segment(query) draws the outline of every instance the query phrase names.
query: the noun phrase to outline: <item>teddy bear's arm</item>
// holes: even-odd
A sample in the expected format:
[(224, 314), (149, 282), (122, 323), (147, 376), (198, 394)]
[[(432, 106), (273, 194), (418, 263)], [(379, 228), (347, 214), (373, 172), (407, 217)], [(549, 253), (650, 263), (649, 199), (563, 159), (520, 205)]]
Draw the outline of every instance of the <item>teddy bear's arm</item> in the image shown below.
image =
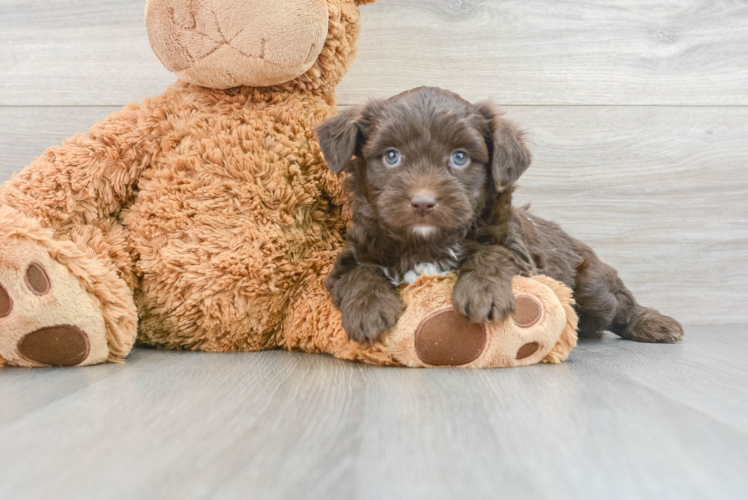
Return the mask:
[(12, 207), (27, 216), (41, 221), (43, 225), (64, 233), (69, 231), (71, 227), (97, 223), (101, 219), (117, 214), (132, 197), (134, 185), (143, 170), (157, 153), (152, 145), (158, 143), (150, 140), (158, 130), (160, 121), (144, 112), (143, 108), (131, 103), (121, 112), (113, 114), (93, 126), (87, 133), (77, 134), (63, 142), (61, 146), (51, 147), (44, 153), (0, 188), (0, 203)]

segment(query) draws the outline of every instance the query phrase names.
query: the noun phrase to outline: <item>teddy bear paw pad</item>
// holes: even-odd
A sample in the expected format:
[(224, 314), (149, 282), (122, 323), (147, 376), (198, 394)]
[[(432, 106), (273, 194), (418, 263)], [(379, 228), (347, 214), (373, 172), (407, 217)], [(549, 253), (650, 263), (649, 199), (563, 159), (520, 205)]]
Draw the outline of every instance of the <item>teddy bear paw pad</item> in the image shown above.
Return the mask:
[(0, 318), (3, 318), (7, 316), (12, 312), (13, 304), (12, 300), (6, 290), (0, 284)]
[(516, 325), (522, 328), (529, 328), (540, 320), (542, 316), (542, 307), (539, 301), (531, 296), (524, 295), (515, 298), (515, 311), (512, 317), (512, 319)]
[(24, 336), (18, 343), (18, 351), (28, 359), (50, 366), (74, 366), (79, 364), (87, 358), (90, 351), (88, 336), (78, 328), (70, 325), (62, 325), (38, 329)]
[[(531, 296), (523, 295), (515, 298), (515, 312), (512, 317), (514, 324), (521, 328), (529, 328), (537, 323), (542, 318), (542, 306), (538, 300)], [(515, 359), (520, 360), (530, 357), (538, 351), (542, 346), (539, 342), (533, 341), (522, 345), (517, 351)]]
[(576, 316), (571, 308), (571, 292), (561, 284), (543, 276), (531, 277), (516, 276), (513, 281), (515, 308), (511, 317), (502, 322), (483, 324), (473, 323), (452, 309), (452, 292), (457, 276), (432, 277), (428, 276), (403, 289), (401, 293), (407, 307), (397, 324), (389, 333), (385, 340), (389, 355), (400, 364), (413, 367), (449, 367), (484, 368), (526, 366), (546, 361), (556, 363), (564, 360), (575, 343)]
[(539, 342), (531, 342), (530, 343), (524, 344), (517, 352), (515, 360), (521, 360), (533, 355), (541, 347)]
[(466, 318), (451, 309), (435, 312), (425, 319), (419, 326), (415, 334), (415, 350), (418, 357), (424, 363), (434, 366), (459, 366), (468, 364), (477, 359), (484, 351), (487, 341), (487, 333), (484, 325), (472, 323)]
[(99, 363), (107, 358), (108, 350), (104, 320), (100, 309), (94, 299), (86, 291), (80, 281), (62, 264), (53, 259), (45, 249), (29, 241), (4, 244), (0, 251), (0, 354), (7, 364), (19, 366), (72, 366)]

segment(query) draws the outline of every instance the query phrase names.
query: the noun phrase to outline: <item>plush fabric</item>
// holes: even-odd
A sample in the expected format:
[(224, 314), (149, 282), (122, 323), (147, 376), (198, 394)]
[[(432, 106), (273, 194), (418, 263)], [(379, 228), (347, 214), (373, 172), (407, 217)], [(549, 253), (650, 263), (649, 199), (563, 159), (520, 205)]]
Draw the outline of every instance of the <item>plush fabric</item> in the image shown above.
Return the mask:
[[(130, 290), (121, 278), (97, 258), (69, 241), (55, 240), (52, 230), (42, 228), (36, 220), (24, 216), (10, 207), (0, 205), (0, 285), (12, 301), (10, 313), (0, 319), (0, 355), (6, 363), (21, 366), (40, 366), (44, 364), (20, 355), (17, 346), (25, 336), (45, 327), (71, 325), (81, 329), (88, 335), (88, 354), (77, 364), (84, 365), (100, 363), (104, 361), (121, 362), (131, 350), (136, 338), (137, 315)], [(33, 291), (26, 280), (26, 273), (32, 264), (39, 266), (46, 274), (50, 283), (49, 291), (42, 295)]]
[[(559, 363), (565, 360), (576, 343), (577, 316), (573, 309), (573, 302), (569, 288), (545, 276), (534, 276), (529, 278), (515, 277), (513, 281), (513, 292), (519, 304), (520, 298), (530, 298), (539, 305), (539, 318), (527, 327), (519, 326), (514, 318), (499, 324), (486, 325), (486, 344), (477, 357), (462, 366), (475, 368), (521, 366), (539, 363)], [(452, 311), (451, 292), (457, 277), (451, 274), (446, 276), (423, 276), (402, 291), (402, 296), (407, 308), (404, 315), (384, 342), (390, 355), (400, 363), (409, 366), (432, 366), (418, 356), (414, 339), (414, 334), (425, 318), (443, 311)], [(536, 349), (528, 356), (518, 357), (521, 347), (537, 343)], [(457, 331), (453, 335), (459, 337), (452, 342), (459, 343), (462, 331)]]
[[(217, 88), (179, 81), (160, 95), (127, 107), (43, 154), (0, 188), (0, 298), (13, 309), (0, 319), (0, 360), (9, 365), (86, 364), (124, 359), (135, 341), (160, 348), (225, 352), (281, 348), (331, 354), (340, 358), (387, 365), (428, 366), (413, 351), (414, 336), (420, 320), (437, 307), (447, 307), (453, 281), (447, 278), (424, 277), (402, 292), (409, 309), (397, 329), (381, 343), (363, 346), (349, 340), (340, 325), (340, 317), (323, 284), (342, 245), (350, 215), (342, 178), (326, 168), (313, 128), (336, 111), (334, 89), (353, 61), (359, 28), (359, 0), (192, 0), (149, 0), (147, 21), (153, 46), (166, 65), (182, 76)], [(552, 280), (536, 277), (516, 281), (518, 292), (534, 297), (543, 308), (543, 318), (525, 330), (507, 323), (488, 327), (485, 348), (467, 367), (508, 366), (562, 361), (574, 345), (576, 320), (569, 290)], [(275, 73), (245, 54), (268, 33), (279, 36), (266, 46), (265, 58), (284, 67)], [(52, 286), (47, 296), (36, 296), (26, 277), (31, 264), (42, 266)], [(297, 57), (299, 43), (312, 44), (325, 40), (311, 64)], [(535, 341), (539, 346), (528, 356), (516, 360), (518, 349)], [(457, 344), (460, 333), (445, 332)], [(76, 347), (64, 350), (66, 337)]]
[(268, 86), (288, 81), (303, 74), (315, 63), (325, 42), (328, 25), (327, 0), (249, 0), (226, 2), (206, 0), (149, 0), (146, 9), (146, 25), (152, 47), (164, 65), (184, 81), (214, 88), (227, 88), (239, 86)]

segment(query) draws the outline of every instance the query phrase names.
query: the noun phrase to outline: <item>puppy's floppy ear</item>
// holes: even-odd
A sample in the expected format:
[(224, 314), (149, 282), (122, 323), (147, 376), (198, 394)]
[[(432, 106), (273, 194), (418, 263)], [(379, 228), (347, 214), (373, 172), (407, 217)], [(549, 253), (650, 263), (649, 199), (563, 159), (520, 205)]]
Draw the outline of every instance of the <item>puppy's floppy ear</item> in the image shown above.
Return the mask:
[(490, 152), (491, 171), (497, 191), (501, 192), (516, 182), (530, 165), (532, 160), (532, 155), (525, 145), (523, 139), (523, 133), (510, 122), (502, 118), (500, 113), (493, 103), (487, 101), (477, 104), (480, 113), (488, 120), (488, 125), (486, 141)]
[(326, 119), (316, 130), (322, 152), (329, 168), (335, 173), (339, 173), (350, 163), (353, 156), (360, 156), (367, 139), (372, 120), (378, 105), (378, 101), (372, 101), (367, 104), (344, 110), (337, 115)]

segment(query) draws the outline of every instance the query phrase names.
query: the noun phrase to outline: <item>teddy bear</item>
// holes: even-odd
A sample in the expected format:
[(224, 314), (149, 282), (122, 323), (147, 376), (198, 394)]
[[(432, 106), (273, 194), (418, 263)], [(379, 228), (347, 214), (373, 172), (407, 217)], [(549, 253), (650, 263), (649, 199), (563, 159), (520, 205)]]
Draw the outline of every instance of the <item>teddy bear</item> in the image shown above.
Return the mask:
[(230, 352), (277, 348), (329, 354), (340, 358), (382, 365), (495, 367), (562, 362), (576, 343), (577, 320), (570, 289), (544, 276), (514, 277), (516, 309), (512, 318), (500, 324), (473, 324), (452, 310), (450, 297), (456, 276), (422, 276), (400, 290), (407, 309), (395, 328), (379, 342), (363, 345), (349, 340), (323, 283), (343, 243), (350, 210), (343, 179), (327, 168), (313, 129), (336, 110), (335, 88), (354, 59), (360, 23), (359, 7), (374, 0), (285, 0), (277, 2), (237, 0), (147, 0), (146, 18), (149, 40), (160, 61), (180, 79), (162, 94), (128, 106), (44, 153), (0, 188), (0, 364), (19, 366), (80, 366), (123, 361), (135, 343), (166, 349)]

